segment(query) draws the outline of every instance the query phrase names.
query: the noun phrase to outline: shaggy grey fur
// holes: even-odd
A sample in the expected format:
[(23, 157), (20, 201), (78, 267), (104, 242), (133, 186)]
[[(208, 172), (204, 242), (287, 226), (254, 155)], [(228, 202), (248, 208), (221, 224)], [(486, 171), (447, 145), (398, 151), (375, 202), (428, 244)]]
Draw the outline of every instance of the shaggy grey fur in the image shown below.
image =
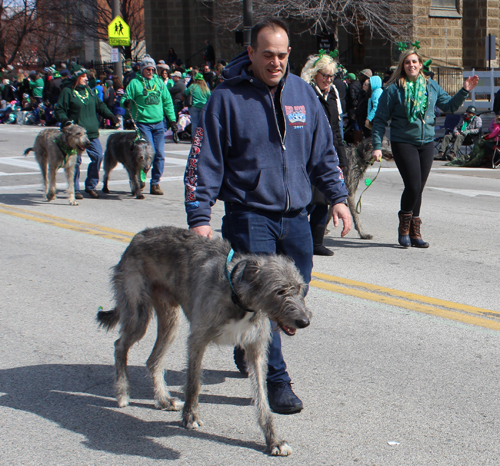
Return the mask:
[(104, 164), (103, 193), (109, 193), (108, 184), (109, 175), (112, 169), (120, 162), (128, 172), (132, 194), (138, 199), (144, 199), (141, 189), (140, 170), (142, 169), (146, 174), (151, 166), (154, 156), (154, 150), (147, 140), (143, 138), (137, 139), (137, 134), (134, 132), (119, 132), (110, 135), (107, 141), (106, 150), (104, 156)]
[[(356, 146), (351, 146), (347, 147), (348, 166), (343, 169), (345, 184), (348, 191), (348, 205), (353, 219), (354, 225), (359, 235), (363, 239), (373, 239), (372, 235), (364, 232), (361, 225), (359, 215), (356, 211), (356, 193), (360, 181), (362, 180), (367, 169), (372, 163), (372, 153), (373, 147), (371, 137), (363, 140)], [(392, 154), (390, 144), (388, 139), (384, 137), (382, 143), (382, 148), (383, 158), (388, 160), (392, 159)], [(328, 216), (327, 225), (332, 217), (332, 210), (330, 207)]]
[[(153, 381), (157, 407), (169, 410), (181, 410), (182, 403), (170, 395), (164, 379), (163, 357), (175, 337), (181, 307), (190, 323), (190, 334), (188, 340), (188, 366), (182, 422), (189, 430), (202, 425), (198, 412), (198, 399), (203, 356), (208, 344), (238, 345), (245, 349), (258, 418), (270, 455), (287, 456), (292, 450), (285, 441), (279, 439), (276, 434), (265, 388), (267, 365), (267, 348), (270, 337), (270, 319), (274, 321), (290, 336), (298, 329), (309, 325), (311, 314), (307, 309), (304, 300), (306, 286), (300, 273), (291, 260), (283, 256), (272, 255), (236, 254), (230, 263), (225, 266), (231, 245), (225, 240), (210, 240), (187, 230), (170, 227), (159, 227), (145, 230), (136, 235), (115, 267), (112, 279), (116, 308), (110, 311), (98, 313), (97, 320), (107, 331), (120, 323), (120, 337), (115, 343), (116, 384), (118, 406), (128, 406), (130, 391), (127, 370), (127, 354), (132, 345), (142, 338), (154, 313), (158, 320), (158, 337), (147, 363)], [(239, 302), (233, 296), (228, 274)]]
[(35, 157), (40, 166), (44, 182), (46, 197), (49, 202), (55, 198), (56, 190), (56, 173), (59, 168), (64, 167), (65, 172), (68, 183), (68, 192), (70, 205), (78, 205), (75, 199), (74, 174), (77, 154), (66, 156), (61, 150), (55, 141), (58, 140), (62, 142), (64, 146), (77, 151), (81, 156), (90, 143), (85, 129), (78, 125), (72, 124), (60, 129), (46, 129), (40, 132), (35, 140), (34, 147), (26, 149), (24, 153), (25, 157), (31, 151), (35, 151)]

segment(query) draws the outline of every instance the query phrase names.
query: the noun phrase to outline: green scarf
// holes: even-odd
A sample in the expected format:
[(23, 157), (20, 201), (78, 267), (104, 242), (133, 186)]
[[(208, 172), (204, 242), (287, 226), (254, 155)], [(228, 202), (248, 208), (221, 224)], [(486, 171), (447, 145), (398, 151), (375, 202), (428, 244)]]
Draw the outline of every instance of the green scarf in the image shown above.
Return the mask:
[(427, 108), (428, 101), (425, 78), (420, 74), (415, 82), (407, 80), (406, 82), (405, 95), (405, 107), (407, 118), (411, 124), (419, 118), (423, 119)]

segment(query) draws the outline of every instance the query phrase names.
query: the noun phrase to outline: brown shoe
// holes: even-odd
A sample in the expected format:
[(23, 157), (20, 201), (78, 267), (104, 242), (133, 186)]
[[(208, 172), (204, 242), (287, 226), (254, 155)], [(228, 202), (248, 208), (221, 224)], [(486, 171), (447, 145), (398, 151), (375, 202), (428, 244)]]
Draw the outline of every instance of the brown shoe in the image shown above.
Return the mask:
[(96, 190), (92, 189), (86, 189), (85, 192), (92, 198), (96, 199), (100, 197)]
[(80, 191), (76, 191), (75, 194), (75, 199), (82, 200), (83, 198), (83, 196)]
[(160, 189), (159, 185), (151, 185), (150, 192), (150, 194), (155, 195), (162, 195), (164, 194), (162, 190)]
[(423, 241), (421, 234), (420, 227), (422, 222), (420, 217), (412, 217), (410, 224), (409, 237), (410, 235), (411, 245), (412, 247), (423, 248), (428, 248), (430, 243)]
[(410, 222), (412, 218), (412, 212), (407, 213), (400, 211), (398, 214), (399, 218), (398, 239), (399, 244), (405, 248), (411, 247), (410, 234)]

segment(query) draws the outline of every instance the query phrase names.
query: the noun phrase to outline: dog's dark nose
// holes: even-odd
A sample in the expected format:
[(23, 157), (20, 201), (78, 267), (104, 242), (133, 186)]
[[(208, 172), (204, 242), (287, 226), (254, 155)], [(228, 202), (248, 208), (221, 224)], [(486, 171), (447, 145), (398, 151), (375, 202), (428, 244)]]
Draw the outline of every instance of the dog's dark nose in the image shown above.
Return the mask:
[(297, 319), (295, 322), (296, 327), (299, 328), (304, 328), (308, 326), (309, 326), (310, 322), (309, 319)]

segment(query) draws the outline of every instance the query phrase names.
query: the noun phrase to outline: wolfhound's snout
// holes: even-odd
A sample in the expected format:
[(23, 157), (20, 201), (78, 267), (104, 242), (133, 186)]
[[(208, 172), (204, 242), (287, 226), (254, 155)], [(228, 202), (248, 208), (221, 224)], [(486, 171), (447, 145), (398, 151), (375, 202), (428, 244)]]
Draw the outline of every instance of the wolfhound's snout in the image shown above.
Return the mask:
[(297, 319), (295, 322), (296, 327), (301, 329), (304, 328), (308, 327), (310, 324), (310, 319), (308, 318), (304, 318), (300, 319)]

